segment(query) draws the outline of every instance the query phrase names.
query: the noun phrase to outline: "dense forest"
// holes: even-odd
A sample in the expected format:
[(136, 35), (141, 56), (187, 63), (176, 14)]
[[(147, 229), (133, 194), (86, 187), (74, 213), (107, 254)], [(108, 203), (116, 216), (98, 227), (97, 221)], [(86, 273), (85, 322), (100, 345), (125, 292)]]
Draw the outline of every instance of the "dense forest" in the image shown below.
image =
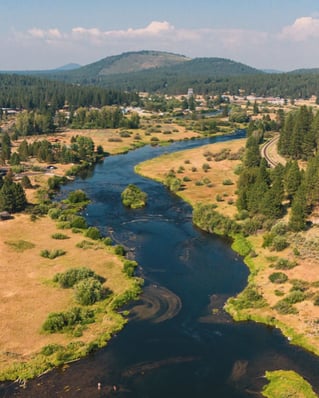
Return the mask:
[(317, 74), (296, 74), (292, 73), (270, 74), (263, 73), (235, 76), (230, 76), (216, 77), (213, 70), (205, 75), (195, 74), (189, 75), (173, 71), (169, 73), (162, 68), (155, 70), (150, 70), (139, 72), (101, 77), (95, 79), (92, 83), (102, 87), (118, 89), (130, 91), (142, 91), (154, 93), (179, 94), (184, 93), (186, 94), (189, 87), (193, 88), (195, 94), (202, 94), (207, 95), (228, 93), (232, 95), (238, 95), (243, 92), (246, 95), (254, 94), (258, 96), (270, 96), (288, 98), (308, 98), (319, 93), (319, 80)]
[[(239, 177), (237, 206), (239, 211), (239, 217), (245, 218), (249, 216), (249, 220), (244, 223), (247, 233), (251, 233), (263, 227), (270, 229), (274, 223), (288, 213), (289, 219), (288, 228), (292, 231), (304, 230), (307, 226), (308, 217), (315, 209), (319, 202), (319, 155), (317, 149), (319, 133), (318, 127), (319, 113), (314, 114), (312, 108), (302, 107), (298, 110), (287, 114), (284, 120), (279, 145), (280, 152), (288, 158), (285, 166), (280, 164), (273, 169), (268, 168), (266, 161), (261, 157), (259, 145), (263, 140), (264, 131), (260, 129), (254, 129), (252, 125), (248, 132), (248, 136), (242, 170)], [(264, 246), (275, 246), (276, 250), (284, 248), (285, 242), (279, 230), (265, 236)], [(302, 169), (297, 159), (308, 159), (307, 163)]]
[(100, 88), (88, 86), (83, 86), (61, 83), (63, 82), (52, 81), (42, 78), (9, 74), (0, 74), (0, 108), (4, 108), (25, 109), (29, 110), (36, 109), (44, 110), (49, 108), (53, 112), (67, 104), (73, 109), (83, 106), (94, 106), (99, 107), (107, 105), (115, 105), (139, 104), (139, 95), (132, 91), (129, 93), (117, 90)]

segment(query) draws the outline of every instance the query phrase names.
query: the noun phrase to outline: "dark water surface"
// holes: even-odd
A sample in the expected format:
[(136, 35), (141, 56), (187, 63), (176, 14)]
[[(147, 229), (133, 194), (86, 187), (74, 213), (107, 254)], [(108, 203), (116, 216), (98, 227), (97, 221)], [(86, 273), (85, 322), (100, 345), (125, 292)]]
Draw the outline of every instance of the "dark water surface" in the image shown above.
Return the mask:
[[(0, 397), (70, 397), (75, 398), (104, 397), (161, 398), (165, 397), (180, 398), (229, 398), (258, 397), (265, 382), (264, 376), (265, 370), (290, 369), (299, 372), (319, 391), (319, 358), (289, 344), (285, 338), (275, 329), (250, 322), (234, 323), (222, 309), (225, 300), (243, 289), (247, 281), (248, 271), (241, 259), (230, 248), (229, 241), (201, 232), (192, 226), (190, 207), (165, 189), (162, 185), (136, 175), (132, 168), (140, 162), (165, 152), (187, 148), (229, 138), (223, 137), (215, 139), (177, 143), (167, 148), (145, 147), (125, 155), (110, 157), (96, 167), (92, 176), (84, 180), (80, 179), (64, 188), (64, 192), (80, 188), (86, 191), (92, 202), (85, 211), (89, 223), (99, 227), (106, 234), (111, 235), (114, 241), (129, 248), (139, 264), (139, 272), (145, 279), (145, 288), (141, 299), (132, 306), (130, 322), (118, 336), (114, 337), (107, 347), (88, 357), (72, 364), (64, 370), (58, 369), (28, 383), (24, 390), (15, 383), (0, 387)], [(123, 207), (120, 200), (120, 194), (129, 183), (136, 184), (148, 194), (148, 206), (144, 209), (129, 211)], [(217, 315), (212, 313), (212, 309), (218, 309)], [(97, 383), (101, 383), (101, 390), (97, 389)], [(112, 390), (113, 385), (117, 385), (117, 391)]]

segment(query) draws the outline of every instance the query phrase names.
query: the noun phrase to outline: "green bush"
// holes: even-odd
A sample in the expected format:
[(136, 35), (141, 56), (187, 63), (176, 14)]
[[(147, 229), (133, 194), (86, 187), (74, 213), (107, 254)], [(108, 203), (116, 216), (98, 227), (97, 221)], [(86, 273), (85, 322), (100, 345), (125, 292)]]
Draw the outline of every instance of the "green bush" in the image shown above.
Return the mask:
[(88, 324), (94, 322), (94, 312), (91, 310), (83, 309), (79, 307), (75, 307), (70, 310), (65, 312), (50, 313), (42, 326), (42, 330), (46, 332), (52, 333), (61, 332), (65, 330), (69, 330), (74, 328), (74, 326), (79, 324), (83, 325)]
[(103, 240), (104, 245), (109, 246), (111, 246), (113, 242), (111, 238), (109, 237), (105, 237)]
[(284, 283), (288, 280), (288, 276), (285, 273), (281, 272), (275, 272), (269, 275), (269, 279), (272, 283), (276, 283), (279, 284)]
[(292, 285), (292, 286), (290, 290), (291, 292), (294, 291), (299, 291), (304, 292), (308, 290), (310, 286), (310, 283), (306, 281), (298, 279), (291, 279), (290, 282)]
[(122, 202), (124, 206), (126, 206), (135, 209), (143, 207), (146, 205), (147, 198), (147, 194), (140, 189), (135, 185), (133, 184), (129, 184), (124, 190), (121, 195)]
[(272, 248), (277, 251), (281, 251), (288, 247), (289, 245), (289, 244), (285, 237), (281, 236), (275, 236), (272, 241)]
[(274, 308), (276, 310), (281, 314), (296, 314), (298, 313), (297, 309), (290, 304), (284, 299), (278, 301)]
[(58, 240), (65, 240), (70, 238), (66, 235), (61, 233), (55, 233), (51, 235), (52, 238)]
[(90, 201), (89, 200), (85, 192), (81, 190), (78, 190), (70, 192), (67, 198), (67, 202), (71, 203), (72, 204), (76, 204), (86, 202)]
[(88, 249), (93, 247), (94, 245), (94, 243), (90, 241), (86, 240), (83, 240), (81, 241), (76, 244), (76, 247), (84, 249)]
[(305, 294), (303, 291), (299, 290), (293, 290), (282, 300), (286, 301), (289, 304), (293, 304), (304, 301), (305, 299)]
[(116, 245), (114, 248), (115, 254), (122, 256), (125, 256), (126, 252), (124, 247), (121, 245)]
[(135, 270), (137, 266), (137, 262), (136, 261), (126, 260), (124, 262), (123, 268), (123, 272), (130, 277), (132, 277), (134, 274)]
[(61, 249), (57, 249), (51, 250), (45, 249), (40, 252), (40, 254), (41, 256), (49, 259), (54, 259), (60, 256), (62, 256), (66, 254), (66, 251)]
[(86, 229), (87, 227), (87, 223), (84, 217), (80, 216), (72, 216), (70, 222), (71, 228), (75, 228)]
[(98, 228), (94, 227), (90, 227), (86, 230), (85, 235), (85, 236), (93, 240), (98, 240), (102, 237), (100, 232)]
[(282, 259), (278, 259), (274, 265), (274, 268), (282, 270), (288, 270), (293, 268), (298, 265), (297, 264), (295, 261), (289, 261), (288, 259), (280, 258)]
[(224, 180), (223, 180), (222, 184), (225, 185), (232, 185), (235, 183), (230, 179), (226, 179)]
[(78, 282), (75, 286), (75, 298), (78, 303), (82, 305), (91, 305), (103, 298), (103, 288), (101, 283), (97, 279), (93, 278), (88, 278)]
[(96, 275), (94, 271), (88, 268), (84, 267), (81, 267), (77, 268), (72, 268), (63, 273), (58, 273), (54, 276), (53, 281), (59, 283), (62, 288), (70, 288), (80, 281), (85, 280), (83, 279), (94, 278), (99, 280), (103, 279), (100, 276)]

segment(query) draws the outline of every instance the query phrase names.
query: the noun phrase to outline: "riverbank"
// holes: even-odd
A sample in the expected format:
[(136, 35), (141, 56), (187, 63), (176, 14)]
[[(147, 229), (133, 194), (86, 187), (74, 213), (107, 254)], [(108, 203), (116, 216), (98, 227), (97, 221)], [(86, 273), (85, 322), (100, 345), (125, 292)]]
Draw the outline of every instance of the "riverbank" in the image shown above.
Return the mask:
[[(291, 242), (290, 246), (282, 251), (278, 252), (263, 248), (263, 233), (258, 233), (245, 238), (233, 236), (234, 240), (233, 249), (245, 256), (245, 261), (250, 270), (249, 282), (245, 290), (236, 297), (228, 300), (225, 308), (237, 321), (250, 320), (260, 322), (280, 328), (291, 342), (319, 355), (319, 307), (315, 299), (319, 296), (318, 283), (318, 272), (319, 262), (316, 249), (319, 238), (319, 229), (315, 227), (306, 232), (295, 234), (290, 234), (289, 238)], [(237, 170), (240, 165), (240, 160), (232, 160), (244, 145), (244, 141), (234, 141), (236, 142), (218, 143), (199, 148), (167, 155), (142, 163), (136, 167), (136, 171), (146, 177), (165, 182), (167, 174), (174, 171), (175, 175), (183, 181), (182, 190), (175, 192), (195, 208), (201, 204), (211, 204), (218, 213), (233, 219), (238, 212), (235, 205), (236, 195)], [(293, 302), (292, 310), (286, 313), (277, 305), (284, 296), (294, 296), (292, 291), (302, 289), (304, 293), (301, 298)], [(285, 280), (280, 283), (272, 282), (272, 274), (276, 271), (275, 267), (278, 261), (283, 260), (296, 265), (284, 270)], [(226, 158), (221, 159), (223, 153), (229, 154)], [(203, 163), (208, 163), (209, 167), (203, 167)], [(212, 160), (207, 162), (208, 156)]]

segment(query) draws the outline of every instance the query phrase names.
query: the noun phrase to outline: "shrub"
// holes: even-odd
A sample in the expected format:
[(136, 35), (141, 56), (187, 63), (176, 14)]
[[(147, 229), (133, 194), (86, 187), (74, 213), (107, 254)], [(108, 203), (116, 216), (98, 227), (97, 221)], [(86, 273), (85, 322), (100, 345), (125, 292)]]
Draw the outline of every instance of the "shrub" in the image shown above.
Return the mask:
[(204, 163), (202, 166), (203, 171), (206, 172), (211, 168), (209, 164), (208, 163)]
[(286, 223), (282, 222), (278, 222), (278, 223), (274, 225), (271, 229), (271, 233), (275, 234), (273, 235), (278, 235), (282, 236), (286, 234), (288, 230), (288, 227)]
[(290, 292), (283, 300), (290, 304), (293, 304), (304, 301), (305, 299), (305, 294), (303, 291), (299, 290), (294, 290)]
[(137, 263), (136, 261), (126, 260), (124, 261), (123, 272), (130, 277), (132, 277), (134, 274), (136, 266), (137, 268)]
[(146, 204), (147, 198), (147, 194), (144, 192), (134, 184), (129, 184), (124, 190), (121, 195), (121, 197), (123, 205), (134, 209), (140, 208), (145, 206)]
[(111, 238), (109, 237), (105, 237), (103, 240), (104, 245), (108, 246), (112, 245), (113, 242)]
[(86, 230), (85, 235), (85, 236), (93, 240), (97, 240), (101, 239), (101, 234), (98, 228), (94, 227), (90, 227)]
[(226, 179), (224, 180), (223, 180), (222, 184), (225, 185), (232, 185), (235, 183), (230, 179)]
[(94, 246), (94, 243), (90, 241), (86, 240), (82, 240), (82, 241), (77, 243), (76, 246), (76, 247), (84, 249), (92, 248), (90, 247)]
[(89, 200), (85, 192), (81, 190), (78, 190), (70, 192), (67, 198), (67, 200), (68, 202), (73, 204), (85, 202), (88, 202)]
[(50, 313), (47, 318), (42, 327), (43, 330), (50, 333), (54, 333), (63, 331), (66, 329), (72, 329), (76, 325), (80, 324), (83, 325), (94, 322), (94, 313), (92, 310), (82, 309), (78, 307), (75, 307), (70, 310), (65, 312)]
[(272, 283), (276, 283), (279, 284), (284, 283), (288, 280), (288, 276), (285, 273), (281, 272), (275, 272), (269, 275), (269, 279)]
[(54, 259), (67, 253), (65, 251), (61, 249), (55, 249), (50, 251), (50, 250), (45, 249), (40, 252), (40, 254), (41, 256), (49, 259)]
[(277, 251), (281, 251), (288, 247), (289, 245), (285, 237), (281, 236), (275, 236), (272, 241), (272, 247)]
[(68, 239), (70, 238), (66, 235), (61, 233), (55, 233), (51, 235), (52, 238), (58, 240), (63, 240)]
[(60, 217), (62, 210), (58, 208), (51, 208), (50, 210), (49, 208), (48, 214), (51, 219), (56, 220)]
[(278, 301), (274, 308), (276, 310), (281, 314), (296, 314), (298, 313), (297, 309), (290, 304), (284, 299)]
[(73, 216), (72, 218), (71, 216), (70, 224), (71, 228), (87, 229), (87, 223), (84, 217), (80, 216)]
[(115, 254), (122, 256), (124, 256), (126, 252), (125, 253), (125, 248), (121, 245), (116, 245), (114, 249), (115, 250)]
[(69, 288), (73, 287), (76, 283), (85, 279), (92, 278), (102, 281), (104, 279), (97, 275), (96, 275), (94, 271), (86, 267), (81, 267), (77, 268), (72, 268), (63, 273), (58, 273), (54, 276), (53, 281), (59, 283), (59, 285), (63, 288)]
[(103, 288), (101, 283), (97, 279), (93, 278), (88, 278), (78, 282), (75, 286), (75, 298), (78, 303), (82, 305), (91, 305), (103, 298)]
[(306, 281), (298, 279), (291, 279), (290, 282), (292, 285), (292, 286), (290, 290), (291, 292), (294, 291), (299, 291), (304, 292), (308, 290), (310, 286), (310, 283)]
[(278, 259), (274, 265), (274, 268), (282, 270), (288, 270), (293, 268), (298, 265), (297, 264), (295, 261), (290, 261), (287, 259), (282, 258)]

